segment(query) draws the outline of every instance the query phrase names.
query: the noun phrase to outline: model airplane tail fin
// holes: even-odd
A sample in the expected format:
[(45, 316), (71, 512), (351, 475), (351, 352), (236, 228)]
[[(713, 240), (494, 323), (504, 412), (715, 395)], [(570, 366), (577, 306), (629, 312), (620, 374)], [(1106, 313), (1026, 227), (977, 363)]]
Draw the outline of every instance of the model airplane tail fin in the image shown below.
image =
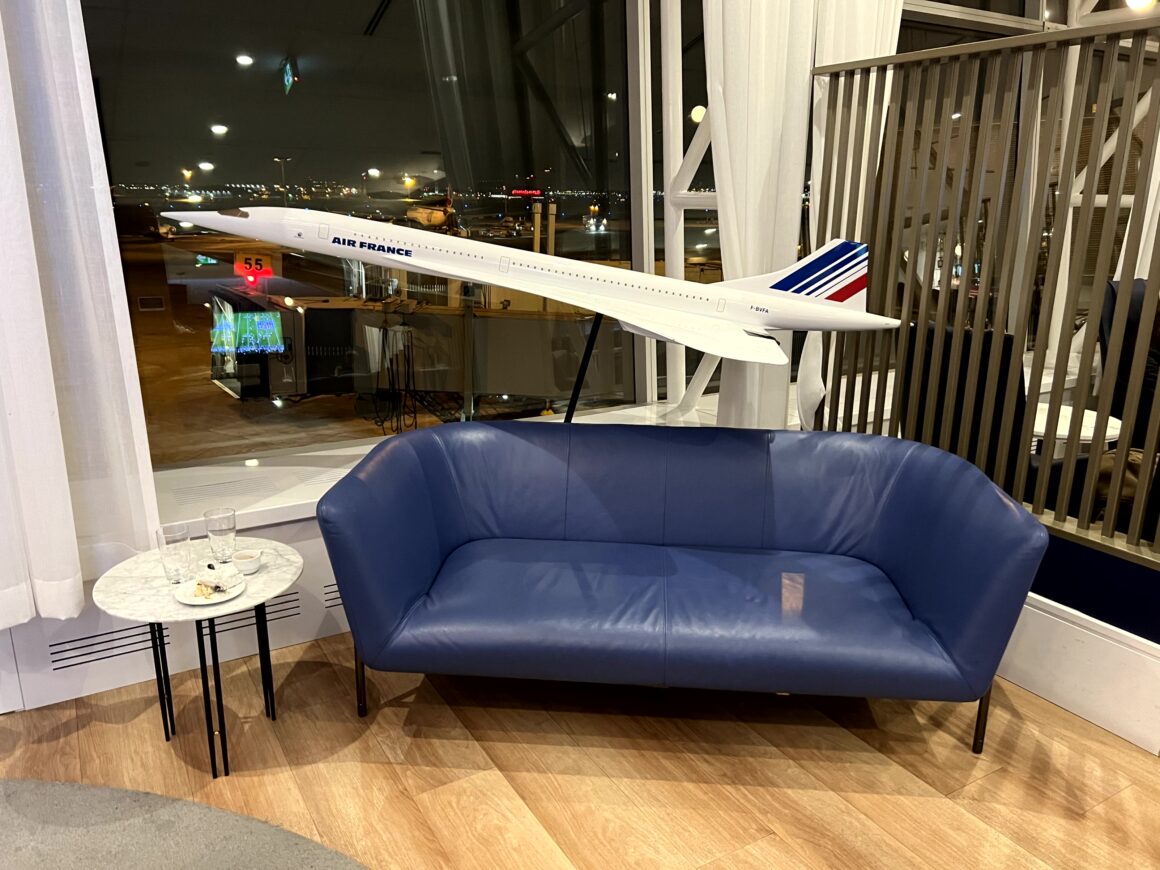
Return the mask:
[(835, 239), (789, 268), (775, 273), (724, 282), (725, 286), (752, 291), (772, 290), (794, 294), (801, 298), (835, 303), (864, 312), (866, 308), (866, 292), (868, 277), (868, 247), (864, 244), (839, 239)]

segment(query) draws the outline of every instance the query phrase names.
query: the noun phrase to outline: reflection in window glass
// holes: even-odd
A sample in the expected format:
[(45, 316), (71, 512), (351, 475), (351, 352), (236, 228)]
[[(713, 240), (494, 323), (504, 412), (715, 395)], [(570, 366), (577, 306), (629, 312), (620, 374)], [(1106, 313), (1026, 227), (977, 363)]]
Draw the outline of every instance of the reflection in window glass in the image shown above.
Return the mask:
[[(327, 236), (325, 211), (423, 230), (436, 248), (447, 237), (472, 238), (519, 252), (534, 250), (628, 268), (630, 259), (624, 9), (616, 4), (578, 5), (566, 17), (552, 4), (495, 0), (466, 3), (365, 0), (340, 4), (230, 3), (214, 0), (181, 7), (116, 0), (81, 0), (105, 143), (153, 458), (156, 465), (371, 437), (408, 427), (461, 419), (527, 416), (564, 408), (592, 321), (585, 311), (493, 284), (472, 283), (302, 250), (245, 236), (207, 231), (194, 221), (170, 222), (161, 213), (273, 206), (312, 210), (303, 231)], [(602, 331), (583, 395), (589, 405), (633, 401), (632, 338), (611, 320)]]

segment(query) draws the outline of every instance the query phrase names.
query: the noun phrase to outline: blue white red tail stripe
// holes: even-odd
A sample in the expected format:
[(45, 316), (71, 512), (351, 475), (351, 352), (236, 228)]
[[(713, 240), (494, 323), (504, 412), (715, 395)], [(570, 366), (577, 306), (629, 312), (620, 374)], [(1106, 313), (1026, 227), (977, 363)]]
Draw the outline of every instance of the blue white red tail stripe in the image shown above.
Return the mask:
[(781, 290), (789, 292), (798, 292), (797, 288), (852, 254), (860, 247), (866, 246), (843, 240), (838, 241), (808, 257), (789, 272), (771, 285), (771, 289)]
[(836, 240), (804, 260), (770, 285), (770, 289), (802, 295), (814, 299), (822, 299), (833, 302), (843, 302), (867, 287), (868, 249), (866, 245), (843, 240)]

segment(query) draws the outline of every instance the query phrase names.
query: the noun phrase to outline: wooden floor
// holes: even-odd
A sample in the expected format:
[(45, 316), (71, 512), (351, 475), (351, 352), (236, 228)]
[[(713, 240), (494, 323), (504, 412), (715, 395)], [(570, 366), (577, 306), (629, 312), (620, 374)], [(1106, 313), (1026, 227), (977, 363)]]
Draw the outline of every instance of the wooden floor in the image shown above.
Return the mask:
[(263, 717), (257, 661), (227, 662), (224, 675), (233, 776), (210, 780), (196, 671), (174, 677), (179, 736), (169, 745), (162, 738), (154, 685), (147, 683), (41, 709), (0, 717), (0, 777), (31, 777), (141, 789), (195, 800), (270, 821), (352, 856), (370, 867), (607, 868), (626, 867), (1160, 867), (1160, 760), (1008, 683), (996, 684), (986, 752), (974, 757), (968, 747), (975, 705), (799, 698), (370, 673), (372, 716), (360, 721), (354, 711), (349, 636), (274, 651), (279, 719), (272, 724)]

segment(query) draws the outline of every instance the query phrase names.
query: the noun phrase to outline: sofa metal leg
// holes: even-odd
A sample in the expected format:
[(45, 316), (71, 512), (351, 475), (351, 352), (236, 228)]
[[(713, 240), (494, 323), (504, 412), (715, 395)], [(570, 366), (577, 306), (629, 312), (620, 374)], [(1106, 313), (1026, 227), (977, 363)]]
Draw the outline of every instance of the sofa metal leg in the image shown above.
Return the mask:
[(355, 684), (356, 688), (357, 710), (359, 717), (366, 717), (368, 710), (367, 704), (366, 683), (365, 667), (356, 647), (354, 654)]
[(978, 754), (983, 752), (991, 694), (991, 688), (989, 687), (986, 693), (979, 699), (977, 715), (972, 746), (973, 753)]

